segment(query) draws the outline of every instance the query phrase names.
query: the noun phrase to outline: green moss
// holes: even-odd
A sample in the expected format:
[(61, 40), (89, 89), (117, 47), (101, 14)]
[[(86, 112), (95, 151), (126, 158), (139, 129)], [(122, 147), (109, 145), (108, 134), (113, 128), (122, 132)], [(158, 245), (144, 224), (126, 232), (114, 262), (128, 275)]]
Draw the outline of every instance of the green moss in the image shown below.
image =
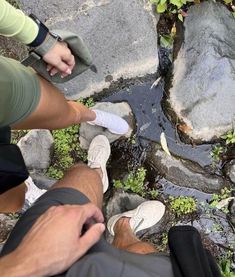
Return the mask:
[[(213, 194), (212, 199), (211, 203), (210, 201), (210, 206), (213, 208), (217, 206), (217, 205), (221, 200), (226, 199), (232, 196), (232, 189), (230, 189), (226, 187), (222, 189), (221, 190), (219, 194)], [(225, 207), (223, 209), (222, 207), (222, 211), (225, 213), (228, 213), (228, 209), (229, 208)]]
[[(63, 176), (65, 171), (74, 164), (79, 161), (87, 161), (87, 151), (82, 149), (81, 148), (79, 142), (79, 125), (75, 125), (68, 128), (59, 130), (51, 131), (54, 139), (54, 156), (52, 162), (52, 164), (47, 171), (47, 176), (57, 179), (61, 179)], [(92, 97), (85, 99), (80, 99), (79, 102), (89, 107), (95, 105)]]
[(189, 214), (196, 211), (197, 209), (197, 203), (195, 199), (191, 197), (187, 197), (181, 196), (176, 198), (171, 196), (169, 197), (170, 203), (170, 207), (171, 209), (178, 217), (184, 215)]
[(232, 264), (232, 253), (230, 252), (228, 252), (226, 256), (225, 258), (224, 256), (224, 258), (220, 260), (219, 264), (221, 275), (223, 277), (235, 277), (235, 274), (231, 266)]
[(144, 183), (146, 174), (146, 169), (145, 169), (142, 167), (136, 170), (138, 171), (133, 171), (129, 173), (128, 177), (123, 181), (118, 180), (114, 180), (114, 187), (118, 189), (122, 189), (125, 191), (131, 191), (138, 194), (142, 196), (145, 196), (146, 192), (144, 187)]
[(53, 159), (52, 164), (47, 171), (47, 176), (58, 179), (62, 178), (65, 171), (79, 160), (86, 161), (87, 155), (86, 151), (82, 149), (79, 144), (79, 125), (74, 125), (74, 126), (64, 129), (52, 131), (52, 133), (54, 140), (54, 155)]

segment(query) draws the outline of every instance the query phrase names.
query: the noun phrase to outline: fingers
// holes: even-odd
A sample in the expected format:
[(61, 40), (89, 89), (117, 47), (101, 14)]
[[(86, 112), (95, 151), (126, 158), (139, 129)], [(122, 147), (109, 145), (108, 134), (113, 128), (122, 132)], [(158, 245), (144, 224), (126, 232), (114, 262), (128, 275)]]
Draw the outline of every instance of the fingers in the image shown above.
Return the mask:
[(105, 225), (101, 223), (97, 223), (93, 225), (92, 225), (88, 231), (81, 237), (80, 238), (78, 242), (78, 253), (80, 257), (84, 255), (93, 245), (99, 241), (105, 229)]
[(83, 218), (80, 220), (84, 221), (81, 223), (83, 224), (90, 221), (90, 219), (92, 219), (96, 222), (98, 223), (102, 223), (104, 220), (103, 214), (102, 213), (100, 209), (96, 206), (93, 204), (89, 203), (82, 206), (80, 206), (80, 210), (82, 207), (83, 211)]
[(66, 43), (62, 42), (57, 42), (56, 45), (43, 56), (44, 61), (48, 63), (47, 68), (47, 70), (51, 76), (53, 76), (59, 72), (60, 72), (62, 78), (71, 74), (73, 69), (75, 65), (75, 59), (71, 52)]

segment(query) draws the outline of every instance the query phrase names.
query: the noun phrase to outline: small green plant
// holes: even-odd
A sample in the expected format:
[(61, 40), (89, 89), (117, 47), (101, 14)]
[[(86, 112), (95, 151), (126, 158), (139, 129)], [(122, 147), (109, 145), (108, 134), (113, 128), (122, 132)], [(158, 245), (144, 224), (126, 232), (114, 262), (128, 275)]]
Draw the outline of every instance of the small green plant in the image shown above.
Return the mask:
[(156, 5), (156, 9), (157, 13), (161, 14), (166, 12), (172, 14), (177, 14), (178, 17), (180, 21), (183, 21), (183, 18), (188, 15), (182, 9), (184, 5), (194, 2), (194, 0), (151, 0), (151, 3)]
[(79, 125), (74, 125), (74, 126), (64, 129), (52, 131), (53, 139), (54, 137), (54, 153), (53, 162), (52, 166), (50, 166), (46, 174), (50, 177), (58, 179), (62, 178), (63, 176), (64, 171), (74, 164), (76, 161), (76, 159), (86, 160), (86, 152), (80, 148), (80, 146), (78, 140)]
[(89, 108), (94, 106), (95, 104), (94, 99), (91, 97), (87, 98), (81, 98), (78, 100), (76, 101), (84, 105)]
[(165, 48), (171, 48), (173, 47), (174, 39), (174, 35), (171, 33), (172, 34), (168, 34), (160, 35), (160, 45)]
[(235, 277), (235, 273), (234, 272), (231, 268), (231, 263), (232, 255), (233, 254), (229, 253), (228, 252), (227, 257), (223, 258), (219, 263), (220, 270), (221, 274), (222, 277)]
[(211, 157), (212, 157), (214, 162), (219, 162), (221, 159), (221, 155), (224, 151), (224, 148), (222, 146), (218, 145), (214, 146), (214, 147), (210, 153)]
[(118, 189), (124, 189), (122, 190), (127, 191), (129, 190), (142, 196), (145, 196), (146, 192), (144, 187), (144, 183), (146, 174), (146, 169), (145, 169), (142, 167), (140, 167), (137, 171), (133, 172), (135, 171), (130, 172), (127, 178), (123, 182), (119, 180), (114, 180), (114, 187)]
[(133, 145), (137, 144), (136, 143), (136, 135), (131, 136), (129, 139), (128, 137), (128, 142), (129, 142)]
[(152, 199), (156, 199), (159, 193), (158, 192), (156, 189), (151, 189), (153, 190), (148, 191), (148, 193)]
[[(232, 196), (232, 190), (226, 187), (222, 189), (221, 190), (219, 194), (213, 194), (212, 199), (210, 203), (210, 206), (213, 208), (215, 208), (220, 201), (228, 198)], [(228, 213), (228, 211), (227, 207), (223, 207), (225, 208), (222, 208), (222, 211), (226, 213)]]
[(29, 131), (30, 130), (12, 130), (11, 133), (11, 143), (16, 144), (17, 144), (20, 139), (26, 135)]
[[(52, 165), (48, 168), (47, 173), (48, 176), (57, 179), (61, 179), (63, 176), (65, 171), (79, 160), (86, 161), (87, 157), (87, 152), (80, 147), (79, 140), (79, 125), (75, 125), (68, 128), (59, 130), (51, 131), (54, 139), (54, 155)], [(92, 97), (84, 99), (80, 98), (77, 102), (81, 103), (88, 107), (88, 108), (93, 107), (95, 103)]]
[(197, 209), (197, 203), (195, 199), (191, 197), (187, 197), (181, 196), (176, 198), (172, 196), (169, 196), (170, 204), (170, 206), (171, 208), (178, 217), (182, 215), (189, 214), (196, 211)]
[(235, 130), (232, 131), (232, 130), (228, 132), (226, 132), (228, 133), (222, 136), (220, 137), (225, 140), (226, 145), (233, 144), (235, 144)]

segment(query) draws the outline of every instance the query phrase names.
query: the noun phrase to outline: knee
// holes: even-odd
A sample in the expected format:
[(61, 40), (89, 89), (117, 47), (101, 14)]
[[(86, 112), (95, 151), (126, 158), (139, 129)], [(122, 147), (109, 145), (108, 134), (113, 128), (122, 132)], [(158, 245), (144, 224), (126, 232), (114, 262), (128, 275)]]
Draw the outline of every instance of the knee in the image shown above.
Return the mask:
[(82, 162), (79, 162), (71, 167), (67, 172), (67, 174), (71, 174), (75, 175), (79, 178), (83, 178), (84, 177), (88, 179), (91, 178), (99, 178), (99, 174), (93, 169), (92, 169), (86, 164)]

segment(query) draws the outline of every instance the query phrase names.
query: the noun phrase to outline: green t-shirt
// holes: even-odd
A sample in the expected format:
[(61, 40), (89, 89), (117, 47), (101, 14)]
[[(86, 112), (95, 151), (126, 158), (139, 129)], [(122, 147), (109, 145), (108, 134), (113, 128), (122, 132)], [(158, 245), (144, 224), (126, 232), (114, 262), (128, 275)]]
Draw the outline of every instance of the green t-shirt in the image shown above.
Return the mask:
[(21, 10), (17, 9), (12, 6), (7, 2), (4, 0), (0, 0), (0, 35), (1, 35), (9, 37), (13, 37), (23, 43), (28, 44), (32, 42), (36, 37), (38, 33), (38, 27), (36, 23), (30, 18), (24, 14)]

